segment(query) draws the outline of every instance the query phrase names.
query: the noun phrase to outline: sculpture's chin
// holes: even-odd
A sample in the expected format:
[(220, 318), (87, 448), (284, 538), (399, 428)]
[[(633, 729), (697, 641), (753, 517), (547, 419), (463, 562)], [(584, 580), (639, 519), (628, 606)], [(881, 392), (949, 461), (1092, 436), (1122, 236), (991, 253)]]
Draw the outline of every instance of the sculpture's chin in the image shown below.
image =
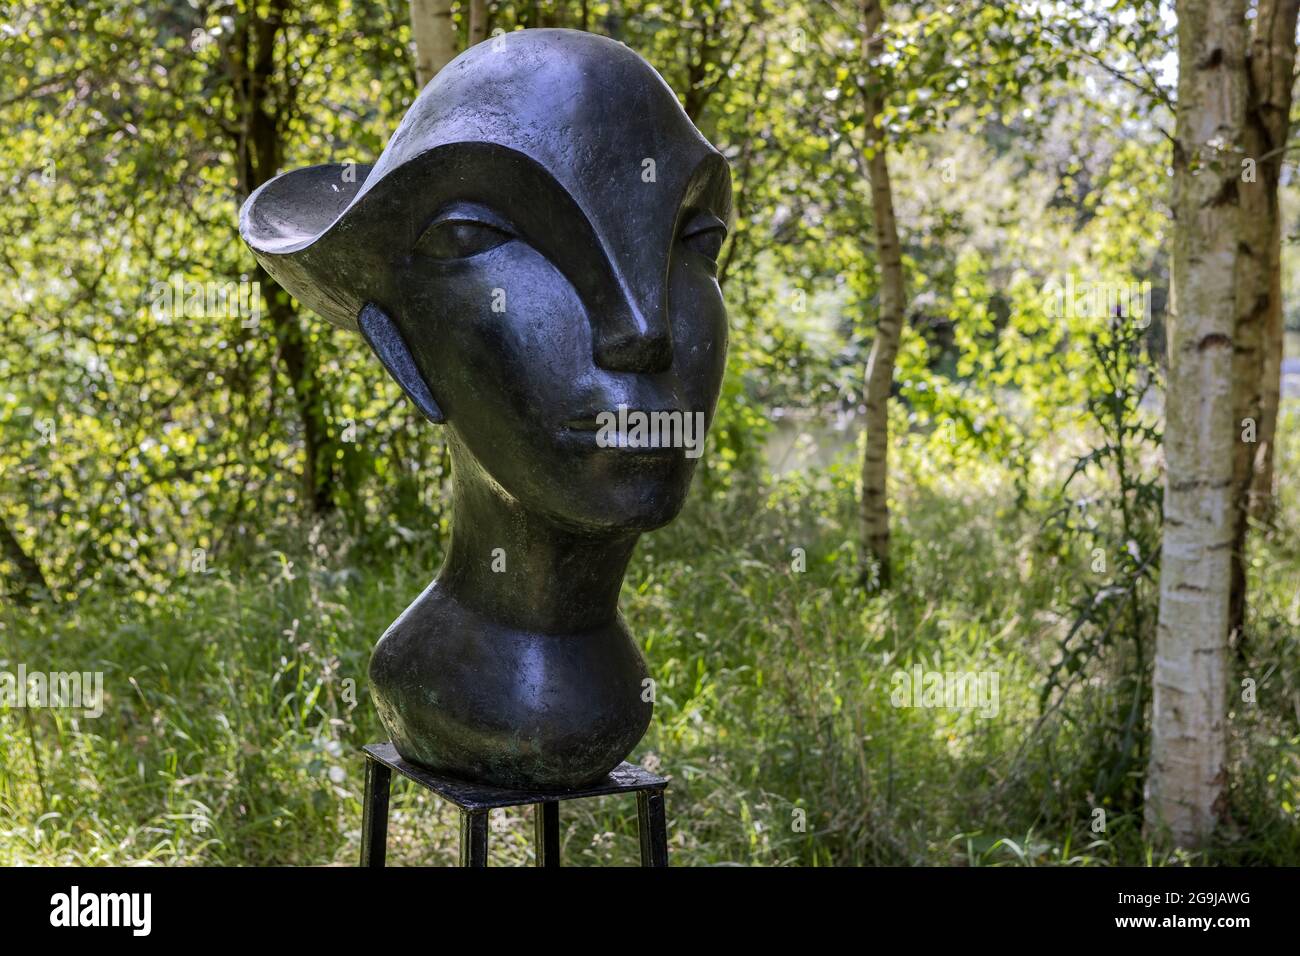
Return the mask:
[(547, 502), (532, 502), (531, 506), (540, 512), (549, 513), (559, 524), (591, 534), (637, 534), (656, 530), (673, 521), (684, 507), (692, 477), (692, 468), (679, 466), (674, 472), (620, 476), (620, 480), (577, 484), (566, 490), (566, 495)]
[(657, 530), (672, 522), (682, 510), (683, 502), (678, 499), (660, 498), (639, 502), (634, 506), (622, 506), (605, 514), (593, 513), (591, 509), (579, 516), (566, 516), (569, 523), (589, 533), (604, 535), (620, 535), (639, 534)]
[(376, 647), (370, 666), (370, 689), (382, 721), (402, 758), (448, 776), (507, 788), (561, 791), (592, 784), (622, 762), (640, 740), (651, 719), (652, 703), (643, 699), (648, 672), (643, 656), (619, 618), (595, 630), (569, 635), (538, 634), (482, 623), (439, 595), (436, 587), (425, 592), (390, 628)]

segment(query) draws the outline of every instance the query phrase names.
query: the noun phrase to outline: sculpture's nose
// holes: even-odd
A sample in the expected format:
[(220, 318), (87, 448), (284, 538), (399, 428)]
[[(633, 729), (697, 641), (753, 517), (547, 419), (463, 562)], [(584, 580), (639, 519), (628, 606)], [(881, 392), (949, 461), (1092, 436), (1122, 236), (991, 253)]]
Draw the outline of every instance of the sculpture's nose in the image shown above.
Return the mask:
[(624, 296), (619, 306), (602, 315), (596, 329), (594, 356), (596, 364), (607, 371), (652, 374), (667, 371), (672, 364), (672, 344), (666, 297), (661, 291), (635, 301), (632, 296)]

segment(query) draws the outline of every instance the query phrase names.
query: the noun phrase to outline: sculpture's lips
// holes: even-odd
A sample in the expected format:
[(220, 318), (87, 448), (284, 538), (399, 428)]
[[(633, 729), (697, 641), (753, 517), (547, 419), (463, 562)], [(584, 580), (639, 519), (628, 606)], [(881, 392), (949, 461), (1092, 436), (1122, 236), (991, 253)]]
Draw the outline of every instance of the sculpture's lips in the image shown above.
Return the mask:
[[(656, 442), (653, 430), (638, 436), (634, 428), (624, 429), (624, 422), (655, 421), (654, 416), (670, 412), (679, 418), (687, 413), (666, 409), (655, 412), (627, 409), (625, 418), (620, 421), (616, 413), (608, 412), (596, 415), (568, 420), (563, 424), (562, 431), (576, 442), (616, 452), (651, 455), (680, 453), (684, 450), (681, 445), (660, 440)], [(606, 419), (606, 415), (613, 415), (613, 420)]]

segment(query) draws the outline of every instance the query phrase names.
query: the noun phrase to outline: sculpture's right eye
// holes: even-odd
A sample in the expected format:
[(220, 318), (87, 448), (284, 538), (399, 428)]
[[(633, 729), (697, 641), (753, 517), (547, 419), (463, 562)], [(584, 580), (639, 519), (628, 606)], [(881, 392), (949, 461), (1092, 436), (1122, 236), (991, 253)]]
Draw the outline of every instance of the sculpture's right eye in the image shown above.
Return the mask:
[(469, 258), (497, 247), (515, 237), (498, 217), (479, 207), (462, 207), (448, 210), (434, 220), (415, 244), (415, 252), (436, 260), (455, 260)]

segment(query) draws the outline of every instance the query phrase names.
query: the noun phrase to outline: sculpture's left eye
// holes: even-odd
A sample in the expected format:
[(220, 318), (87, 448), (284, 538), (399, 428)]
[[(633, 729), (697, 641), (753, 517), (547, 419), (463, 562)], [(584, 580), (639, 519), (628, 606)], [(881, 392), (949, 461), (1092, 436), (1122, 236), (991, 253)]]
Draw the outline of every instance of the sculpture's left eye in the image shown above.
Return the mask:
[(498, 217), (481, 207), (466, 205), (446, 210), (430, 224), (415, 245), (415, 252), (439, 260), (455, 260), (468, 258), (490, 250), (515, 238), (507, 225)]

